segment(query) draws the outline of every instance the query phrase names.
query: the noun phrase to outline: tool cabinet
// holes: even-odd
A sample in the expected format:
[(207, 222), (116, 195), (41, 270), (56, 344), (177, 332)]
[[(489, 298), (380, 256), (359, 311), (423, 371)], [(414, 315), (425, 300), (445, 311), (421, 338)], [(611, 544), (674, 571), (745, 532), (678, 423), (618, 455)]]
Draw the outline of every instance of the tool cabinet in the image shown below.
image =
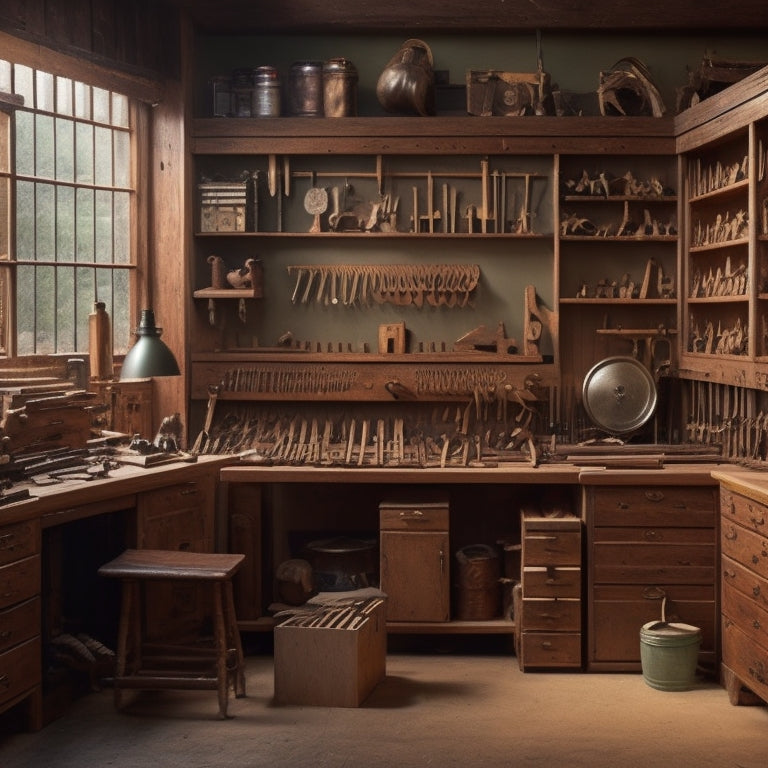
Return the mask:
[(768, 496), (748, 487), (736, 485), (725, 479), (720, 490), (722, 563), (721, 570), (722, 604), (722, 679), (732, 704), (747, 703), (750, 699), (749, 692), (768, 702), (768, 537), (765, 526), (768, 515)]
[(587, 668), (592, 671), (640, 671), (639, 631), (644, 623), (661, 618), (663, 598), (667, 597), (666, 614), (668, 620), (680, 621), (702, 628), (700, 663), (712, 669), (718, 654), (717, 545), (717, 490), (713, 484), (695, 487), (642, 483), (634, 485), (585, 485), (584, 492), (588, 542), (588, 627)]
[(582, 524), (580, 518), (572, 516), (548, 517), (524, 511), (521, 518), (522, 532), (522, 594), (519, 603), (519, 615), (515, 615), (519, 665), (521, 669), (552, 668), (580, 668), (582, 663)]

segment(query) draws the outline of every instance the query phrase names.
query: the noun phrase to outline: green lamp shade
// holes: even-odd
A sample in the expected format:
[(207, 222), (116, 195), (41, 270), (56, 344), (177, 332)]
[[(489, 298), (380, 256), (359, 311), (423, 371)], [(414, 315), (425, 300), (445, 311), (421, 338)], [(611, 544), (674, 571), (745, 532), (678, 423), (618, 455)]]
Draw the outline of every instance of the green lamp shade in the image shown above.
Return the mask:
[(129, 350), (124, 359), (120, 376), (120, 380), (180, 375), (178, 364), (172, 352), (161, 340), (162, 329), (155, 325), (154, 311), (150, 309), (143, 309), (141, 315), (140, 324), (136, 330), (137, 340), (133, 347)]

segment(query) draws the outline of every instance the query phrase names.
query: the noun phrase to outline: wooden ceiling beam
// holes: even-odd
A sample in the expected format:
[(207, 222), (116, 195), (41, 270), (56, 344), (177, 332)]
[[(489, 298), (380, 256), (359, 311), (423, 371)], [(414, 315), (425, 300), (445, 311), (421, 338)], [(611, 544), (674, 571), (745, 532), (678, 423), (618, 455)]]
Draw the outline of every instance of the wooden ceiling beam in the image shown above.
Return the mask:
[(462, 31), (488, 33), (521, 32), (535, 30), (653, 32), (679, 33), (709, 31), (755, 31), (768, 26), (763, 0), (744, 0), (728, 5), (710, 0), (646, 0), (642, 2), (618, 3), (613, 0), (477, 0), (471, 3), (455, 0), (387, 0), (357, 0), (354, 4), (344, 0), (293, 0), (286, 2), (269, 0), (165, 0), (170, 4), (186, 11), (198, 32), (251, 34), (275, 32), (337, 34), (374, 32), (445, 33)]

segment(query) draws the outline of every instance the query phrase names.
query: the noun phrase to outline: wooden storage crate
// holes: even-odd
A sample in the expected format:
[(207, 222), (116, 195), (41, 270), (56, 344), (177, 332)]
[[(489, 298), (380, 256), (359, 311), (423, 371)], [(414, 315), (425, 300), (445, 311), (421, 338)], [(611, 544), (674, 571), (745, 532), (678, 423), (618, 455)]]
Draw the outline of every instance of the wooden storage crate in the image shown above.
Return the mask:
[(543, 109), (548, 115), (552, 111), (550, 81), (549, 75), (543, 72), (525, 73), (517, 73), (498, 70), (469, 70), (466, 75), (467, 97), (467, 111), (470, 115), (485, 116), (516, 116), (534, 114)]
[(386, 645), (385, 602), (381, 602), (361, 625), (354, 629), (296, 625), (277, 625), (274, 629), (274, 667), (275, 703), (280, 704), (337, 707), (358, 707), (386, 675)]

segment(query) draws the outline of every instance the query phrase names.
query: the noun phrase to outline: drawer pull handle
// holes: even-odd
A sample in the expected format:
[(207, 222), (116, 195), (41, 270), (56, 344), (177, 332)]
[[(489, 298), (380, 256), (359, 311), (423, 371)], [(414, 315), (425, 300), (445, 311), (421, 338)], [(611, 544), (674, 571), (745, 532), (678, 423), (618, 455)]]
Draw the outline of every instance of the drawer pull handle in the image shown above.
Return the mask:
[(444, 574), (445, 556), (443, 550), (440, 550), (439, 552), (440, 572), (442, 576)]
[(765, 524), (765, 519), (763, 514), (759, 519), (756, 516), (755, 511), (752, 505), (750, 503), (749, 508), (751, 515), (749, 519), (753, 526), (757, 527)]
[(0, 549), (9, 551), (13, 551), (14, 547), (13, 541), (15, 537), (15, 533), (8, 533), (0, 536)]
[(651, 541), (658, 541), (663, 539), (663, 536), (659, 534), (659, 532), (655, 530), (645, 530), (644, 533), (644, 539)]
[(548, 650), (552, 649), (552, 643), (548, 641), (545, 641), (541, 643), (541, 648)]
[(665, 598), (666, 594), (664, 590), (658, 587), (648, 587), (644, 589), (642, 594), (644, 599), (657, 600)]
[(758, 663), (758, 669), (749, 668), (749, 674), (757, 681), (764, 684), (766, 681), (765, 672), (762, 663)]
[(414, 510), (410, 511), (402, 511), (399, 513), (399, 517), (404, 520), (411, 520), (420, 521), (424, 520), (424, 513), (419, 510)]
[(180, 493), (180, 495), (184, 496), (189, 495), (195, 495), (198, 493), (198, 489), (196, 487), (192, 487), (192, 488), (183, 489)]
[(737, 539), (737, 533), (735, 527), (730, 526), (729, 530), (723, 535), (728, 541), (733, 541)]
[(618, 508), (624, 510), (629, 509), (629, 504), (625, 502), (618, 502), (617, 505)]
[(736, 575), (735, 571), (728, 569), (724, 569), (723, 571), (723, 575), (724, 579), (728, 579), (731, 580), (735, 579)]
[(759, 630), (761, 627), (760, 622), (758, 619), (754, 619), (753, 622), (753, 628), (757, 630)]
[(3, 674), (5, 675), (0, 676), (0, 687), (6, 690), (10, 688), (10, 679), (7, 675)]
[(12, 632), (10, 630), (6, 630), (0, 633), (0, 640), (5, 641), (6, 641), (12, 636)]
[(662, 491), (646, 491), (644, 494), (647, 500), (657, 503), (663, 501), (665, 497)]
[(759, 597), (761, 593), (761, 589), (760, 585), (756, 584), (752, 589), (753, 595), (755, 598)]

